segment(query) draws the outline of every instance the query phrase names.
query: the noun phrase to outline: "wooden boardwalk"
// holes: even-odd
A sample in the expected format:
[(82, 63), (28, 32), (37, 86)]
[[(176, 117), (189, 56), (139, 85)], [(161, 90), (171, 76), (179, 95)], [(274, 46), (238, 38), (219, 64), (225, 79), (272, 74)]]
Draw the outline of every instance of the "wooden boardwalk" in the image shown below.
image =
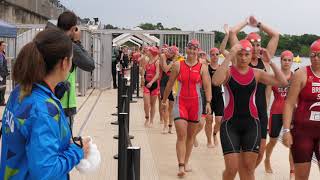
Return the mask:
[[(175, 149), (176, 134), (161, 134), (161, 127), (158, 114), (156, 114), (154, 127), (147, 129), (143, 127), (144, 118), (143, 103), (142, 99), (138, 99), (138, 103), (131, 104), (130, 119), (130, 133), (135, 137), (132, 141), (133, 145), (141, 147), (141, 180), (176, 180), (177, 164)], [(83, 135), (88, 135), (92, 136), (95, 143), (97, 144), (102, 156), (102, 162), (100, 167), (96, 172), (85, 175), (80, 174), (75, 168), (71, 173), (71, 180), (117, 180), (117, 160), (113, 160), (113, 155), (117, 154), (117, 140), (113, 140), (113, 136), (118, 133), (118, 127), (109, 124), (117, 118), (110, 114), (116, 112), (116, 90), (105, 90), (102, 94), (84, 131)], [(224, 162), (221, 148), (220, 146), (210, 149), (206, 148), (206, 139), (203, 131), (198, 135), (199, 147), (193, 149), (191, 164), (193, 168), (193, 172), (187, 174), (184, 179), (189, 180), (217, 180), (221, 179), (222, 170), (224, 169)], [(266, 174), (261, 164), (256, 171), (256, 180), (287, 180), (289, 175), (288, 150), (283, 145), (278, 144), (274, 151), (272, 159), (274, 174)], [(78, 113), (76, 117), (74, 134), (77, 134), (80, 127), (90, 110), (99, 94), (99, 90), (94, 90), (92, 94), (89, 98), (85, 97), (78, 97), (78, 108), (87, 99), (85, 104)], [(310, 176), (310, 180), (319, 180), (320, 176), (319, 171), (317, 166), (313, 165)], [(4, 108), (0, 108), (1, 112)]]

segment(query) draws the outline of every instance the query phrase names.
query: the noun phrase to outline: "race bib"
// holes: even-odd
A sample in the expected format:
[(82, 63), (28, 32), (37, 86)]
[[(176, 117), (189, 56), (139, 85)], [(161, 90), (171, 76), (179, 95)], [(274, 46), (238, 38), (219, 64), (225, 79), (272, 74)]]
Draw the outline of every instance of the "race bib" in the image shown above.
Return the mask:
[(309, 109), (311, 111), (310, 114), (310, 118), (308, 118), (312, 121), (320, 121), (320, 111), (313, 111), (311, 110), (312, 108), (320, 106), (320, 102), (315, 102), (317, 103), (312, 104)]
[(320, 121), (320, 112), (318, 111), (311, 111), (310, 116), (309, 120), (310, 119), (312, 121)]

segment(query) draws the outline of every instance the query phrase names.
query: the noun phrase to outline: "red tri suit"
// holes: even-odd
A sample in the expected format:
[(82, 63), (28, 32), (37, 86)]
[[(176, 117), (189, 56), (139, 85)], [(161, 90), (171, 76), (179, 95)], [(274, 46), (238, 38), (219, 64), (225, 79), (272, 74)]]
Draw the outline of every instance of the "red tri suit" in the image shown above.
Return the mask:
[(147, 84), (155, 77), (156, 73), (156, 64), (155, 66), (156, 61), (153, 63), (147, 63), (145, 66), (145, 79), (144, 94), (147, 94), (151, 96), (157, 96), (159, 93), (159, 85), (158, 81), (154, 82), (150, 88), (146, 87)]
[(311, 67), (307, 65), (306, 69), (307, 73), (307, 81), (305, 87), (301, 91), (298, 98), (298, 105), (295, 112), (294, 117), (294, 126), (292, 131), (293, 139), (293, 144), (291, 148), (293, 157), (295, 163), (299, 163), (310, 162), (314, 152), (319, 162), (320, 158), (320, 154), (319, 150), (320, 146), (319, 141), (320, 143), (320, 77), (316, 76), (312, 71)]
[(274, 100), (272, 104), (270, 112), (269, 127), (269, 136), (272, 138), (278, 138), (282, 127), (283, 125), (283, 115), (282, 117), (284, 105), (288, 90), (290, 86), (290, 79), (292, 75), (292, 72), (291, 75), (289, 79), (288, 80), (289, 85), (282, 87), (273, 86), (272, 89), (274, 96)]
[(202, 86), (201, 73), (200, 74), (202, 64), (198, 62), (197, 64), (191, 67), (187, 65), (185, 61), (180, 61), (180, 69), (179, 74), (177, 79), (178, 81), (178, 90), (173, 112), (175, 120), (182, 119), (191, 122), (197, 123), (200, 119), (202, 111), (202, 102), (200, 90)]

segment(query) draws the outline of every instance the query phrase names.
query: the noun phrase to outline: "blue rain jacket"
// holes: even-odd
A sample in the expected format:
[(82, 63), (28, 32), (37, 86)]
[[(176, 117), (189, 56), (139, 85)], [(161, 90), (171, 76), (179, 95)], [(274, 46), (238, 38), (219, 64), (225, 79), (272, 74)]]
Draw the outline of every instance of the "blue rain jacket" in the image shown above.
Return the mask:
[(26, 97), (21, 101), (19, 100), (20, 90), (19, 85), (14, 89), (11, 94), (3, 115), (2, 130), (2, 139), (1, 162), (0, 179), (9, 180), (39, 180), (63, 180), (67, 179), (67, 175), (80, 161), (84, 157), (83, 150), (74, 144), (70, 144), (71, 138), (71, 133), (63, 110), (59, 100), (54, 95), (49, 88), (41, 84), (34, 84), (31, 95)]

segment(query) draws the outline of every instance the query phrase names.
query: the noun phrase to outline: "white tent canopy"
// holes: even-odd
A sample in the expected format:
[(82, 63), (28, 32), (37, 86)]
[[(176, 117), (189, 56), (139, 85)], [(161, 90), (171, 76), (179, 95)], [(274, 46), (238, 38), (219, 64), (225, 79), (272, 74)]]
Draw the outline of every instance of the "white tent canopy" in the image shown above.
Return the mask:
[[(155, 45), (160, 45), (160, 39), (157, 38), (157, 37), (149, 35), (150, 34), (139, 34), (125, 33), (113, 39), (113, 46), (120, 46), (124, 44), (129, 41), (139, 46), (139, 47), (144, 44)], [(137, 27), (132, 30), (142, 30), (141, 28)]]

